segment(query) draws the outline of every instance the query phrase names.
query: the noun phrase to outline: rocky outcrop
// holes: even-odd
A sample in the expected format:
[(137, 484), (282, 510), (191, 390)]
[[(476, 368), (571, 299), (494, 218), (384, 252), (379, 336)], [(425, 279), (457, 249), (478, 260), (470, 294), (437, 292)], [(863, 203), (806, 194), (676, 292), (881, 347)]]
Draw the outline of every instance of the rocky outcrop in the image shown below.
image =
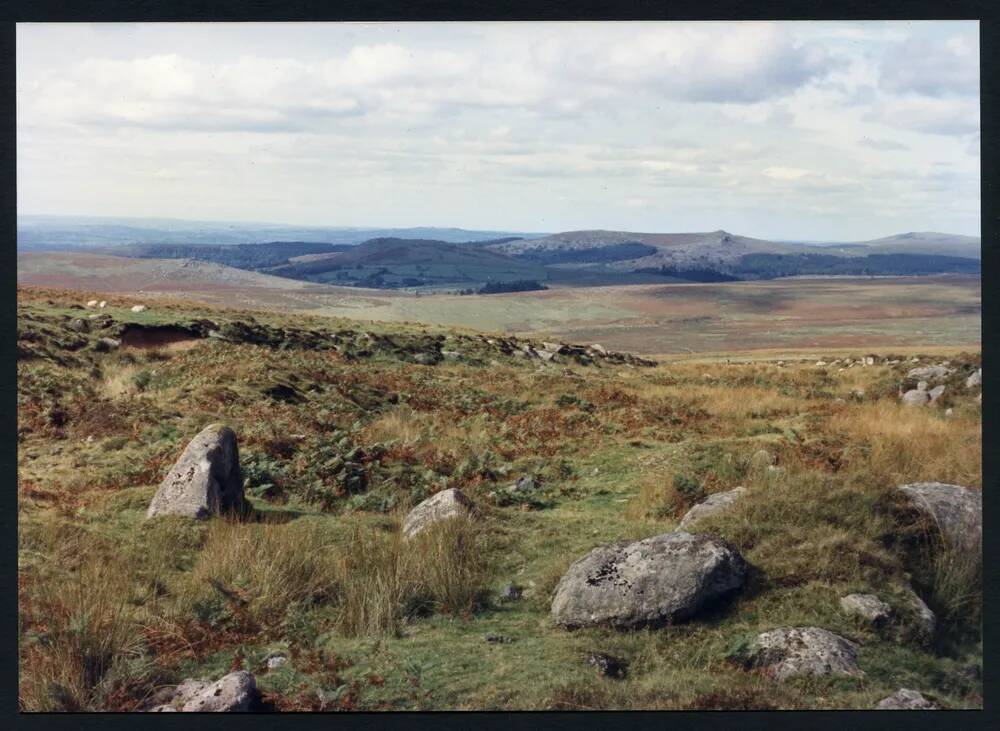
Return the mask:
[(982, 530), (982, 494), (980, 489), (936, 482), (919, 482), (898, 487), (907, 497), (911, 505), (934, 522), (943, 538), (950, 544), (978, 551), (981, 544)]
[(907, 378), (917, 380), (927, 380), (931, 382), (936, 382), (944, 379), (954, 371), (952, 369), (943, 365), (932, 365), (914, 368), (907, 372)]
[(718, 513), (728, 508), (748, 491), (745, 487), (739, 486), (732, 490), (711, 495), (704, 501), (692, 507), (683, 517), (678, 526), (679, 530), (685, 530), (699, 519)]
[(777, 629), (758, 635), (751, 652), (752, 665), (777, 680), (781, 681), (797, 675), (817, 675), (840, 674), (859, 677), (864, 674), (856, 663), (859, 645), (841, 636), (819, 627), (797, 627)]
[(405, 518), (402, 530), (405, 538), (410, 539), (437, 522), (456, 517), (467, 517), (473, 513), (474, 507), (472, 502), (466, 495), (456, 488), (451, 488), (440, 492), (423, 501), (411, 510)]
[(240, 466), (236, 435), (233, 430), (220, 424), (212, 424), (199, 433), (188, 445), (162, 482), (147, 511), (147, 518), (164, 515), (178, 515), (201, 520), (217, 513), (244, 513), (248, 506), (244, 499), (242, 474)]
[(568, 628), (604, 625), (620, 628), (652, 627), (689, 620), (708, 607), (740, 590), (744, 585), (747, 569), (745, 561), (733, 547), (718, 538), (678, 531), (633, 542), (622, 542), (598, 547), (571, 565), (556, 587), (551, 607), (551, 618), (559, 625)]
[(904, 688), (881, 700), (874, 706), (878, 710), (939, 710), (940, 706), (927, 698), (919, 692), (914, 690)]
[(841, 609), (847, 614), (858, 617), (875, 627), (880, 627), (887, 623), (892, 614), (892, 608), (886, 603), (880, 600), (877, 596), (869, 594), (851, 594), (840, 598)]
[(257, 699), (258, 693), (254, 676), (246, 671), (238, 671), (229, 674), (214, 682), (187, 679), (177, 687), (168, 701), (151, 709), (152, 712), (246, 712), (251, 710), (251, 706)]

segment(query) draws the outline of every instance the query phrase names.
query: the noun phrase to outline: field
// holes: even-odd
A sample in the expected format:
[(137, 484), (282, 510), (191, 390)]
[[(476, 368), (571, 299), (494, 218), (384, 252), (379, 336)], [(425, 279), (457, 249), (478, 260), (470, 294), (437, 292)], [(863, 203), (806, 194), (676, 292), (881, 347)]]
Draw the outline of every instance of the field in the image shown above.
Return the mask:
[(717, 284), (644, 284), (602, 287), (558, 287), (547, 291), (483, 296), (422, 295), (311, 284), (205, 264), (183, 266), (179, 261), (140, 260), (79, 254), (20, 254), (18, 261), (19, 284), (63, 287), (88, 292), (137, 293), (142, 297), (177, 296), (216, 304), (373, 321), (422, 323), (600, 343), (606, 347), (651, 355), (716, 354), (731, 356), (744, 351), (769, 351), (773, 354), (841, 352), (892, 347), (902, 351), (940, 346), (978, 349), (981, 338), (981, 286), (979, 278), (943, 277), (865, 279), (795, 279)]
[[(963, 281), (839, 281), (555, 291), (495, 297), (385, 297), (298, 285), (266, 292), (212, 289), (202, 282), (152, 295), (121, 295), (127, 281), (88, 272), (75, 292), (22, 286), (18, 294), (19, 702), (22, 710), (138, 710), (150, 706), (161, 690), (189, 677), (215, 679), (235, 668), (255, 672), (264, 709), (284, 710), (868, 708), (900, 687), (915, 688), (951, 708), (982, 708), (981, 570), (935, 544), (899, 503), (898, 484), (929, 479), (981, 488), (981, 409), (961, 379), (978, 367), (979, 287)], [(569, 564), (597, 545), (671, 531), (692, 503), (739, 484), (750, 490), (731, 510), (703, 520), (697, 528), (730, 541), (752, 566), (747, 588), (729, 604), (697, 620), (652, 630), (560, 629), (549, 618), (551, 591)], [(254, 515), (246, 520), (143, 519), (155, 489), (188, 441), (207, 424), (222, 421), (235, 430)], [(758, 632), (793, 625), (819, 625), (859, 642), (862, 677), (772, 678), (741, 663), (741, 652)], [(544, 333), (652, 353), (707, 352), (704, 362), (642, 363), (604, 359), (551, 363), (516, 357), (488, 337), (439, 325)], [(445, 486), (462, 488), (482, 510), (475, 523), (448, 522), (408, 548), (399, 526), (410, 507)], [(912, 361), (897, 362), (904, 351), (926, 365), (946, 358), (956, 370), (938, 407), (903, 409), (896, 394)], [(108, 350), (98, 339), (128, 323), (175, 328), (203, 318), (214, 320), (224, 337), (138, 338)], [(897, 610), (892, 623), (876, 629), (842, 613), (837, 599), (850, 592), (876, 593)], [(775, 353), (819, 348), (879, 357), (872, 366), (817, 366), (815, 357), (777, 362)], [(939, 617), (933, 641), (918, 635), (907, 599), (911, 585)], [(602, 652), (628, 662), (625, 679), (601, 677), (585, 659)], [(91, 295), (109, 302), (91, 326), (73, 325)], [(715, 351), (777, 348), (727, 364)], [(435, 324), (359, 323), (334, 317), (344, 315)], [(434, 346), (453, 355), (426, 365), (416, 357)], [(506, 490), (519, 477), (535, 478), (529, 495)], [(503, 597), (509, 583), (524, 591), (520, 598)], [(288, 662), (269, 669), (275, 653)]]

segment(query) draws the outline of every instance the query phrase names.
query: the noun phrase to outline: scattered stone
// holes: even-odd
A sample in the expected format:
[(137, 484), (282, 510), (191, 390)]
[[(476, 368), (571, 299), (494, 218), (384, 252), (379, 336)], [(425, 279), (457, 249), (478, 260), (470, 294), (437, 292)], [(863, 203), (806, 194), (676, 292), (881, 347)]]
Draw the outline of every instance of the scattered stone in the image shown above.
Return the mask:
[(946, 386), (942, 384), (937, 386), (929, 391), (928, 394), (931, 403), (935, 403), (941, 396), (945, 392)]
[(500, 591), (500, 601), (507, 602), (516, 601), (522, 597), (523, 591), (521, 587), (513, 583), (509, 583)]
[(600, 675), (610, 678), (619, 679), (624, 679), (627, 674), (627, 669), (628, 663), (616, 657), (600, 653), (591, 653), (586, 656), (586, 662), (596, 668)]
[(553, 351), (546, 350), (537, 351), (537, 356), (544, 360), (548, 362), (559, 362), (557, 357), (557, 353)]
[(287, 657), (283, 655), (273, 655), (268, 657), (266, 663), (268, 670), (276, 670), (286, 665), (288, 661)]
[(515, 483), (508, 488), (508, 492), (515, 493), (529, 493), (535, 491), (538, 486), (537, 482), (533, 476), (527, 476), (518, 479)]
[(87, 320), (80, 318), (73, 318), (67, 325), (68, 328), (76, 332), (90, 332), (90, 324)]
[(840, 599), (840, 605), (843, 611), (847, 614), (860, 617), (875, 627), (881, 627), (889, 620), (892, 614), (892, 608), (886, 603), (880, 600), (877, 596), (869, 594), (850, 594)]
[(507, 636), (494, 634), (486, 634), (484, 638), (486, 642), (493, 644), (510, 644), (515, 640), (512, 638)]
[(403, 534), (405, 538), (410, 539), (435, 523), (446, 519), (471, 515), (474, 509), (473, 503), (466, 495), (456, 488), (451, 488), (437, 493), (422, 502), (412, 509), (406, 517), (403, 524)]
[(547, 342), (543, 342), (542, 345), (545, 351), (548, 351), (554, 353), (561, 353), (565, 347), (562, 344), (558, 343)]
[(179, 515), (202, 520), (216, 513), (234, 512), (243, 515), (249, 507), (244, 499), (242, 478), (236, 436), (233, 430), (220, 424), (211, 424), (194, 437), (162, 482), (147, 511), (147, 519), (161, 515)]
[(608, 352), (604, 346), (600, 344), (591, 344), (589, 349), (593, 350), (602, 355), (607, 355)]
[(922, 391), (927, 391), (929, 385), (927, 381), (923, 381), (918, 382), (917, 386), (917, 390)]
[(977, 404), (981, 406), (982, 404), (982, 394), (981, 392), (977, 395), (976, 402)]
[(875, 708), (879, 710), (940, 710), (941, 707), (927, 698), (919, 692), (914, 690), (904, 688), (883, 699), (876, 704)]
[(214, 682), (187, 679), (177, 687), (170, 701), (151, 709), (151, 712), (167, 712), (171, 711), (192, 712), (248, 712), (257, 698), (258, 693), (254, 676), (246, 671), (238, 671), (229, 674)]
[(704, 517), (715, 514), (729, 507), (747, 492), (746, 488), (741, 485), (731, 490), (710, 495), (705, 501), (692, 507), (683, 517), (678, 526), (678, 530), (685, 530), (695, 522)]
[(864, 359), (864, 364), (870, 366), (874, 365), (875, 361), (874, 357), (869, 356)]
[(441, 359), (437, 353), (425, 352), (420, 352), (413, 355), (413, 361), (418, 364), (427, 366), (436, 365)]
[(982, 370), (980, 367), (976, 372), (972, 374), (965, 380), (965, 384), (966, 388), (972, 388), (982, 385)]
[(842, 674), (858, 677), (864, 674), (856, 663), (859, 647), (856, 643), (825, 629), (814, 627), (779, 628), (760, 634), (756, 639), (752, 659), (753, 665), (779, 681), (798, 675), (817, 675)]
[(924, 406), (929, 402), (930, 397), (926, 391), (916, 389), (908, 391), (901, 396), (901, 403), (905, 406), (913, 407)]
[(816, 368), (817, 367), (824, 367), (828, 364), (824, 361), (820, 360), (815, 363)]
[(103, 309), (106, 307), (107, 303), (107, 302), (102, 300), (98, 303), (98, 307), (101, 309)]
[(954, 412), (954, 408), (947, 408), (944, 413), (946, 417), (952, 417)]
[(92, 308), (97, 306), (99, 301), (95, 300), (89, 300), (86, 304), (87, 309), (88, 308)]
[(911, 588), (907, 587), (907, 602), (912, 612), (914, 621), (918, 636), (924, 643), (928, 643), (933, 639), (936, 628), (936, 616), (933, 612), (919, 596)]
[(752, 470), (753, 469), (761, 470), (776, 463), (776, 458), (769, 452), (763, 449), (759, 449), (752, 454), (749, 464)]
[(101, 337), (94, 345), (94, 349), (99, 352), (109, 352), (117, 349), (121, 346), (121, 341), (117, 339), (109, 337)]
[(147, 309), (145, 305), (144, 305), (138, 304), (140, 305), (135, 305), (131, 307), (131, 311), (134, 313), (139, 313), (143, 312)]
[(864, 400), (866, 393), (862, 388), (856, 388), (851, 391), (851, 397), (856, 400)]
[(942, 380), (954, 371), (943, 365), (931, 365), (911, 369), (907, 374), (907, 378), (911, 379), (935, 381)]
[(597, 625), (607, 625), (618, 628), (656, 627), (667, 623), (686, 621), (708, 607), (740, 590), (745, 582), (747, 566), (741, 555), (725, 541), (710, 536), (677, 531), (634, 542), (624, 541), (597, 547), (571, 565), (556, 587), (551, 607), (551, 616), (556, 623), (569, 629)]
[(933, 520), (945, 540), (953, 545), (978, 551), (981, 545), (982, 531), (982, 493), (979, 489), (936, 482), (920, 482), (900, 486), (899, 489), (909, 498), (912, 505)]

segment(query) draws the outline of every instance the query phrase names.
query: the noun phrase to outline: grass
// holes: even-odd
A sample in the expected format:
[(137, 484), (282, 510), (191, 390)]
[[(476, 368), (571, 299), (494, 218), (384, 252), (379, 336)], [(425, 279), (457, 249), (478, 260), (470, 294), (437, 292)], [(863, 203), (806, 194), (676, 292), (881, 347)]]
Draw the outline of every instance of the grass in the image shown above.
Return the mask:
[[(838, 370), (804, 362), (675, 362), (655, 368), (539, 364), (498, 354), (479, 338), (409, 325), (363, 326), (366, 331), (404, 345), (351, 359), (338, 352), (208, 341), (150, 352), (69, 350), (61, 318), (79, 295), (21, 291), (20, 316), (39, 355), (18, 363), (20, 704), (23, 710), (135, 710), (159, 688), (187, 677), (215, 678), (237, 666), (253, 670), (268, 701), (280, 709), (373, 710), (577, 708), (867, 708), (899, 687), (916, 687), (952, 707), (981, 707), (981, 565), (919, 533), (899, 505), (896, 485), (924, 479), (981, 487), (981, 414), (973, 391), (949, 384), (954, 414), (897, 407), (894, 390), (909, 364)], [(549, 621), (550, 593), (569, 565), (597, 545), (672, 531), (691, 503), (739, 484), (748, 490), (728, 511), (700, 520), (695, 529), (730, 540), (751, 564), (748, 587), (729, 607), (693, 622), (656, 631), (560, 630)], [(144, 520), (144, 512), (160, 480), (193, 434), (216, 420), (233, 425), (257, 517), (247, 521)], [(822, 626), (861, 642), (864, 680), (802, 679), (779, 685), (730, 662), (735, 648), (770, 628), (805, 624)], [(462, 488), (481, 508), (478, 519), (448, 521), (404, 542), (398, 527), (408, 507), (445, 486)], [(164, 324), (201, 316), (256, 320), (279, 329), (330, 327), (329, 321), (210, 309), (178, 301), (137, 315)], [(875, 593), (898, 610), (891, 625), (876, 631), (841, 613), (838, 598), (852, 592)], [(469, 357), (427, 368), (406, 362), (407, 344), (438, 333)], [(921, 642), (905, 600), (911, 584), (939, 616), (938, 643)], [(591, 651), (609, 653), (630, 663), (626, 680), (602, 679), (584, 659)], [(537, 486), (524, 500), (507, 497), (507, 488), (530, 475)], [(978, 355), (951, 352), (946, 356), (963, 372), (980, 366)], [(523, 599), (501, 602), (498, 593), (508, 582), (523, 588)], [(288, 665), (268, 671), (265, 659), (274, 650), (288, 654)], [(295, 390), (295, 400), (265, 395), (275, 381)], [(129, 301), (108, 299), (116, 317), (128, 318)]]

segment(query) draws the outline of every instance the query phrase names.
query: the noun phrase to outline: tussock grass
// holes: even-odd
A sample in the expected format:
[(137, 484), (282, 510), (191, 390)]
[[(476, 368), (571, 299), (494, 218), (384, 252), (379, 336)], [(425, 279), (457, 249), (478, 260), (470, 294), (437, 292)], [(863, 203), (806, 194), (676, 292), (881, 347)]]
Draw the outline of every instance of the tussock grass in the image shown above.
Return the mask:
[(198, 560), (178, 591), (180, 601), (178, 613), (194, 614), (197, 605), (213, 602), (224, 603), (262, 627), (273, 627), (279, 624), (290, 605), (315, 603), (333, 596), (337, 583), (337, 559), (340, 548), (329, 533), (311, 521), (297, 521), (283, 525), (242, 523), (232, 520), (216, 520), (211, 524)]
[(880, 401), (875, 403), (858, 405), (829, 417), (827, 427), (832, 433), (857, 446), (851, 450), (850, 461), (856, 469), (868, 471), (871, 480), (883, 480), (897, 484), (918, 481), (937, 481), (972, 486), (981, 486), (982, 439), (980, 421), (962, 418), (944, 419), (936, 409), (907, 408), (892, 402)]
[(137, 609), (128, 601), (132, 591), (129, 575), (114, 565), (97, 556), (84, 560), (77, 570), (44, 580), (28, 579), (23, 587), (19, 641), (21, 651), (19, 705), (23, 711), (87, 711), (106, 710), (117, 692), (150, 676), (153, 669), (146, 656)]
[(482, 526), (467, 518), (453, 518), (433, 525), (407, 542), (398, 531), (386, 534), (358, 528), (352, 533), (349, 551), (343, 555), (338, 565), (338, 631), (349, 636), (373, 636), (397, 634), (409, 618), (419, 613), (440, 612), (456, 615), (468, 615), (478, 607), (491, 578), (490, 563)]

